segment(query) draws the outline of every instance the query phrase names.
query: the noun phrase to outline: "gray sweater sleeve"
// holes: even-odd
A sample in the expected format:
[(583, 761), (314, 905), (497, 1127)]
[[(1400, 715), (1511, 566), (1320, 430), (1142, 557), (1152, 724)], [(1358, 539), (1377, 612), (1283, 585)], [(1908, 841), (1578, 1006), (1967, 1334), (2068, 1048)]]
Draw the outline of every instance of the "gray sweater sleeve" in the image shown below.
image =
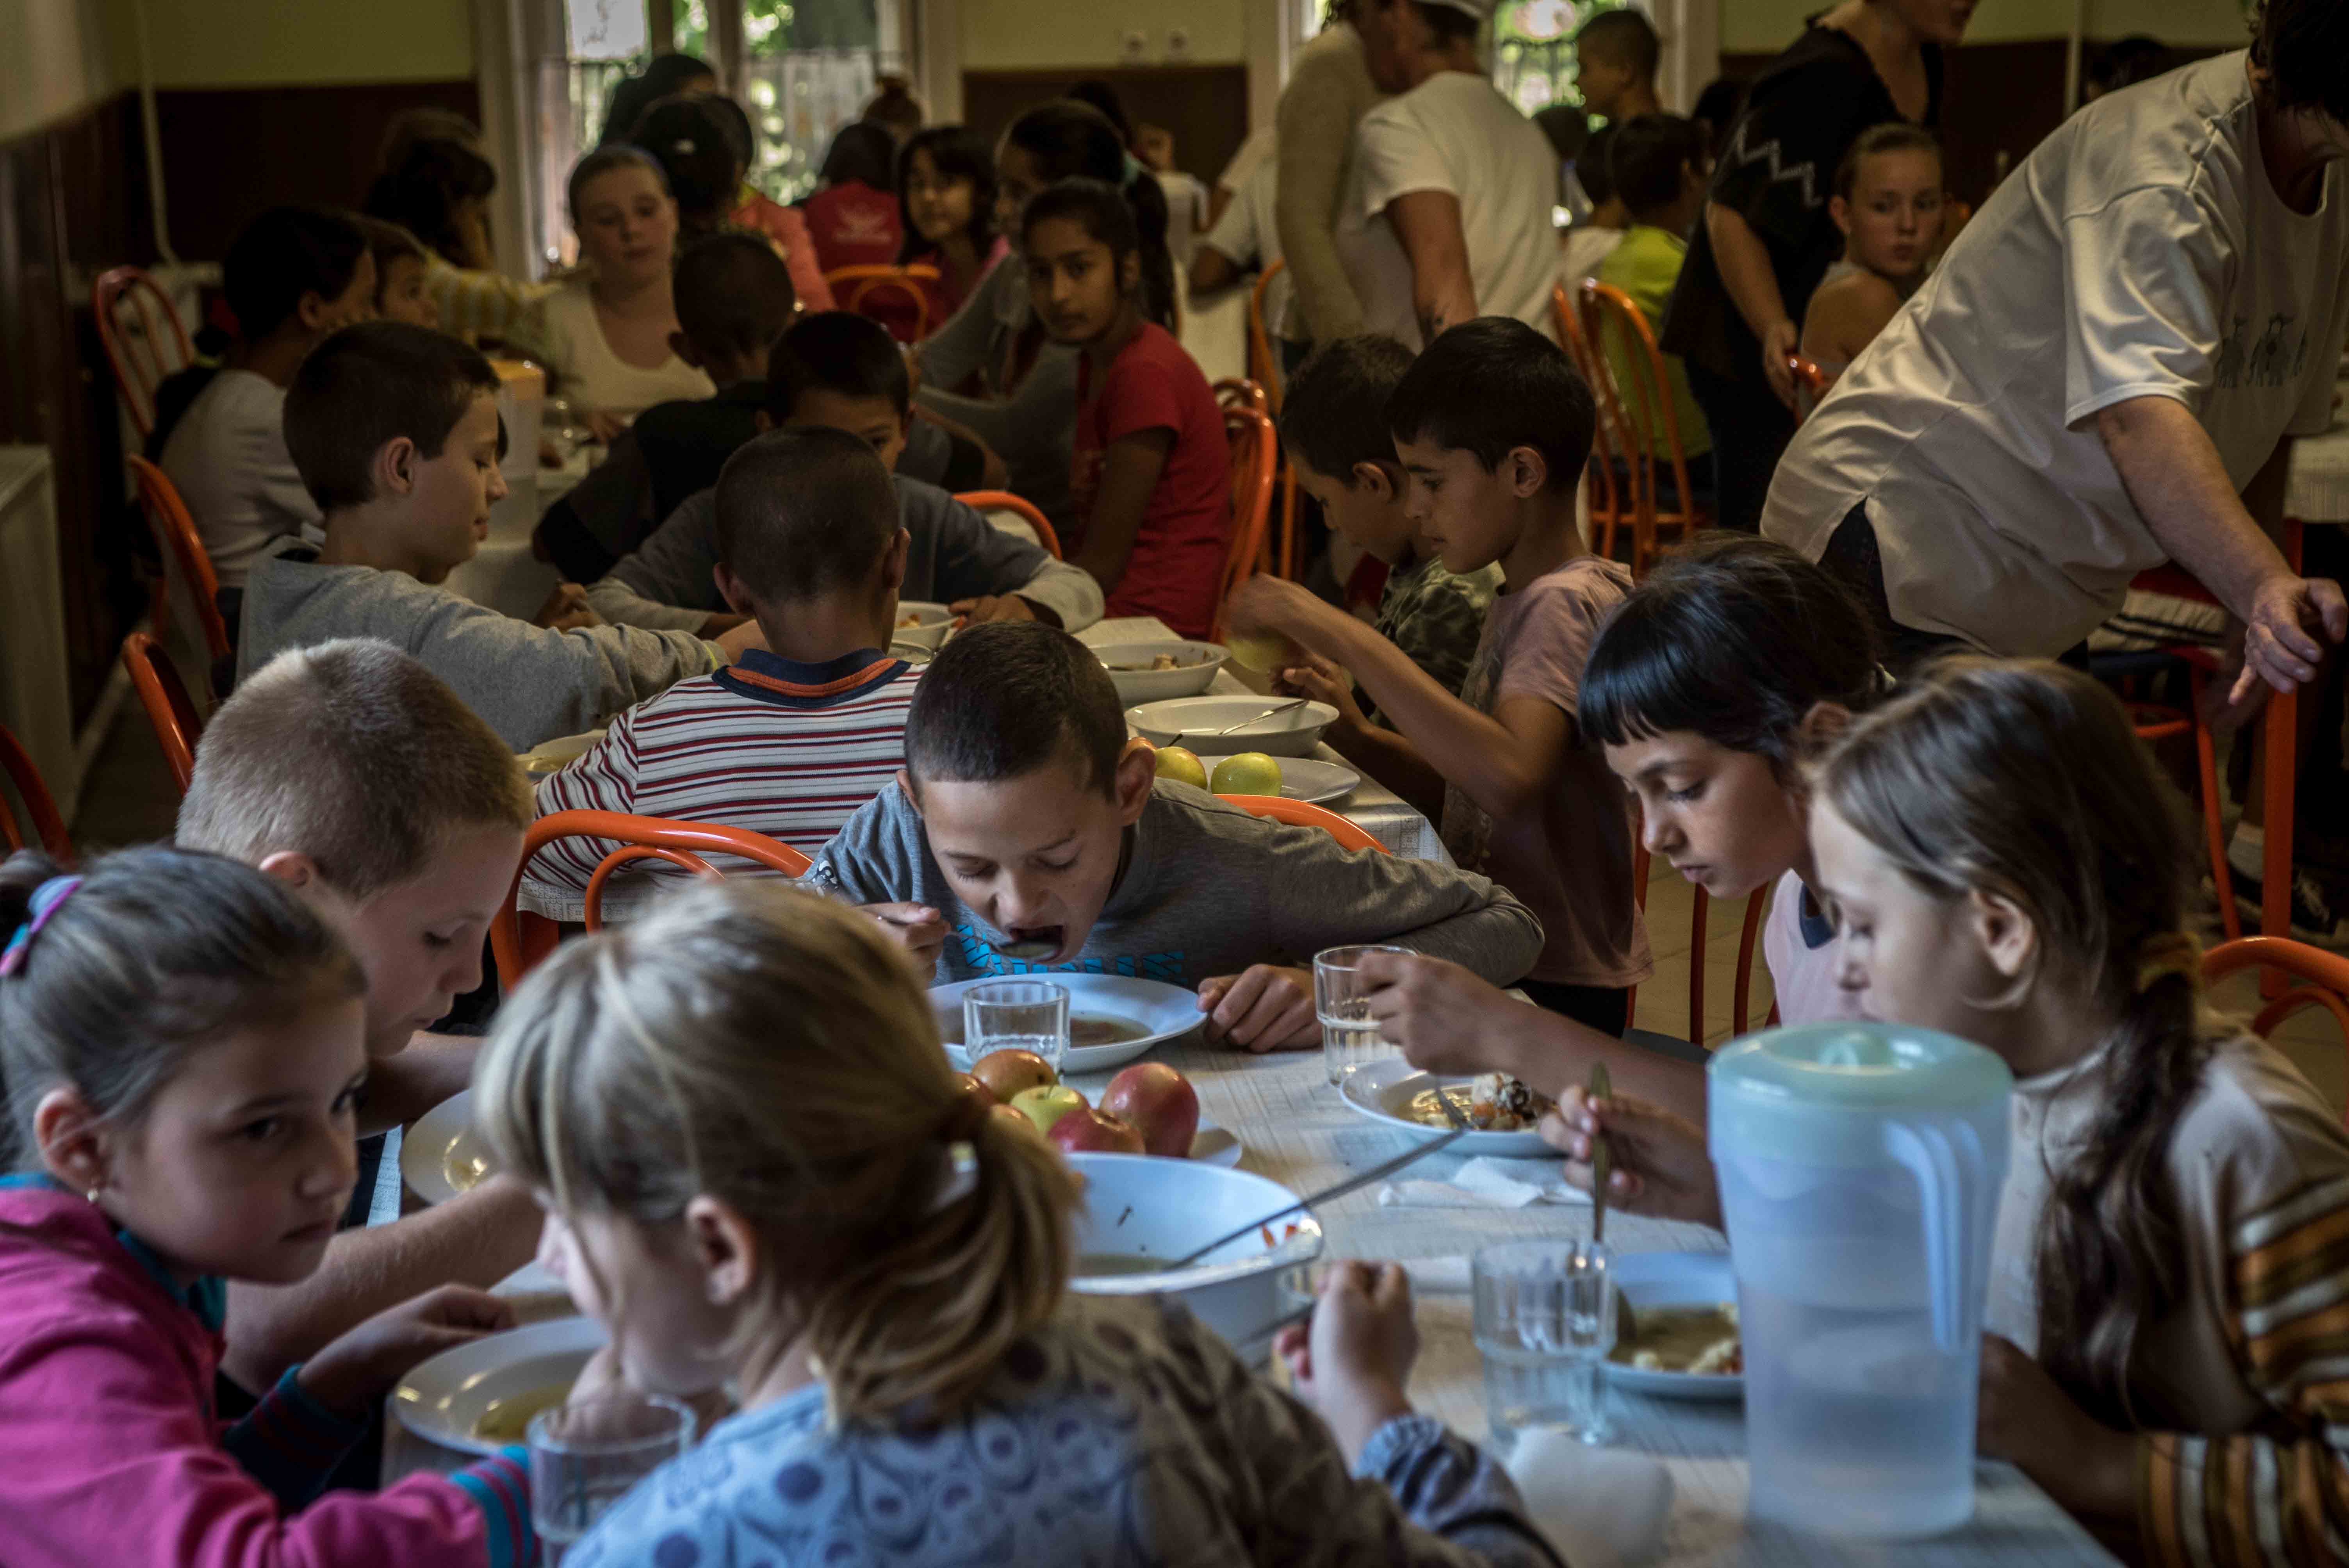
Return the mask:
[(936, 489), (900, 482), (897, 488), (908, 528), (915, 533), (917, 551), (927, 545), (931, 598), (950, 603), (967, 597), (1016, 593), (1054, 612), (1067, 631), (1079, 631), (1102, 618), (1103, 593), (1091, 574), (1064, 562), (1055, 561), (1043, 549), (993, 526), (978, 511)]
[(1275, 208), (1278, 236), (1308, 329), (1317, 344), (1361, 333), (1364, 313), (1335, 246), (1334, 232), (1344, 191), (1358, 112), (1353, 77), (1363, 69), (1358, 57), (1328, 47), (1307, 50), (1278, 101), (1277, 125), (1278, 172)]
[(704, 490), (688, 498), (629, 554), (587, 591), (589, 604), (608, 623), (656, 629), (697, 630), (709, 614), (724, 609), (711, 575), (717, 558), (714, 490)]
[(1024, 287), (1024, 275), (1017, 256), (1008, 253), (969, 294), (954, 315), (930, 334), (914, 349), (925, 385), (955, 386), (987, 368), (988, 353), (994, 337), (997, 315), (997, 292), (1004, 279), (1019, 280)]
[(1048, 342), (1039, 348), (1029, 372), (1009, 397), (972, 397), (947, 391), (977, 370), (991, 381), (1001, 298), (1009, 291), (1025, 292), (1027, 280), (1016, 256), (1007, 255), (971, 294), (959, 313), (918, 349), (925, 382), (916, 396), (920, 404), (967, 428), (1003, 459), (1011, 475), (1011, 488), (1039, 506), (1060, 528), (1071, 521), (1069, 486), (1076, 400), (1077, 352), (1072, 348)]

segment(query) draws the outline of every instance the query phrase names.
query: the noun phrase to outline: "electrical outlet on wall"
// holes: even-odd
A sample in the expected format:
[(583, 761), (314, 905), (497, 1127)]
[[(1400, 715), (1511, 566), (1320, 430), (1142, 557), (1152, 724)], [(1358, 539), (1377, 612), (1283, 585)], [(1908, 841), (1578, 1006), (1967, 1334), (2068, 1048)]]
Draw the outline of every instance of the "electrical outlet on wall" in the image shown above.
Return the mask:
[(1140, 29), (1130, 29), (1123, 34), (1122, 41), (1122, 59), (1129, 64), (1145, 64), (1149, 55), (1149, 38), (1147, 33)]
[(1187, 29), (1181, 26), (1168, 28), (1165, 37), (1164, 59), (1171, 63), (1181, 63), (1189, 60), (1191, 50), (1191, 39)]

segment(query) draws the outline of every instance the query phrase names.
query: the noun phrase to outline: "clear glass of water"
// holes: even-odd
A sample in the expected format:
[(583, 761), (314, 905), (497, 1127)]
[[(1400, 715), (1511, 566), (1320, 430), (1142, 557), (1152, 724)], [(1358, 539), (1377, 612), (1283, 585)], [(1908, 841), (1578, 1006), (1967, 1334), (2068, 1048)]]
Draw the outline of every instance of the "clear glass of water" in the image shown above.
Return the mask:
[(1033, 980), (1002, 980), (972, 986), (963, 993), (965, 1053), (972, 1065), (993, 1052), (1009, 1049), (1027, 1049), (1043, 1058), (1057, 1074), (1061, 1069), (1069, 1042), (1070, 992), (1061, 984)]
[(688, 1406), (666, 1397), (618, 1390), (577, 1402), (552, 1407), (533, 1417), (527, 1429), (533, 1521), (548, 1563), (558, 1563), (564, 1552), (585, 1534), (609, 1508), (647, 1475), (691, 1447), (697, 1422)]
[(1317, 1015), (1322, 1030), (1328, 1081), (1335, 1087), (1358, 1068), (1400, 1054), (1400, 1047), (1386, 1041), (1369, 1012), (1368, 987), (1359, 970), (1361, 960), (1375, 954), (1407, 954), (1410, 950), (1393, 946), (1359, 945), (1325, 949), (1313, 960)]
[(1601, 1363), (1616, 1344), (1617, 1295), (1608, 1248), (1590, 1240), (1566, 1240), (1500, 1243), (1477, 1250), (1472, 1263), (1475, 1336), (1482, 1359), (1489, 1424), (1497, 1442), (1513, 1442), (1517, 1432), (1531, 1429), (1557, 1430), (1593, 1445), (1606, 1439), (1608, 1424)]

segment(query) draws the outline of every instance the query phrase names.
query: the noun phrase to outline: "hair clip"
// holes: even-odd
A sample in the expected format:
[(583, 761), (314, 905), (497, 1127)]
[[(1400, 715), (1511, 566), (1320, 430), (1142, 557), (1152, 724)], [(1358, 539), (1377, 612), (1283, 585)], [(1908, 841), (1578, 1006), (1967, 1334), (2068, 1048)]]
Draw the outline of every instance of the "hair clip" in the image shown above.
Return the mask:
[(29, 902), (27, 919), (17, 926), (4, 950), (0, 950), (0, 976), (12, 975), (24, 965), (30, 943), (49, 919), (83, 881), (80, 875), (62, 875), (45, 880), (35, 890)]

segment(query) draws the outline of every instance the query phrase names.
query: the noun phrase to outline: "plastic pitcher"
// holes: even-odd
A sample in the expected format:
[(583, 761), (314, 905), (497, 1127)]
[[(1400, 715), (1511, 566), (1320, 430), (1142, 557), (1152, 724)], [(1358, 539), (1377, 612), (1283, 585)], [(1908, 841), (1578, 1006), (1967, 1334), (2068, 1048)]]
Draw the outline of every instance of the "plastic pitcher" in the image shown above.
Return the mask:
[(1768, 1031), (1722, 1048), (1709, 1066), (1709, 1128), (1739, 1295), (1753, 1513), (1804, 1531), (1887, 1537), (1932, 1535), (1971, 1518), (1979, 1351), (1992, 1238), (2008, 1159), (2011, 1071), (1991, 1052), (1946, 1034), (1893, 1025), (1839, 1022)]

